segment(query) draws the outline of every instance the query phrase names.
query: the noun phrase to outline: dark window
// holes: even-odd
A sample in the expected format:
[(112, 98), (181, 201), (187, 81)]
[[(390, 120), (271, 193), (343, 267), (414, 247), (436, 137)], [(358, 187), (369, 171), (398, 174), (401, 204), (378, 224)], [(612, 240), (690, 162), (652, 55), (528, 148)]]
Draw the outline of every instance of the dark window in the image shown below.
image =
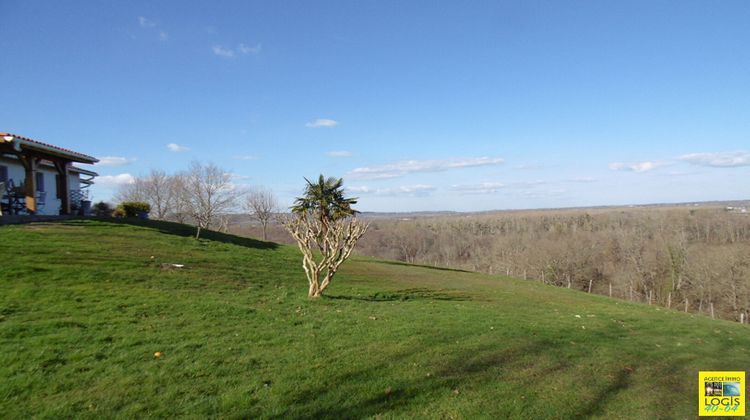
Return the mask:
[(8, 167), (6, 166), (0, 166), (0, 182), (7, 182), (8, 180)]
[(45, 191), (44, 180), (44, 175), (42, 172), (38, 172), (34, 175), (36, 175), (36, 191), (42, 192)]

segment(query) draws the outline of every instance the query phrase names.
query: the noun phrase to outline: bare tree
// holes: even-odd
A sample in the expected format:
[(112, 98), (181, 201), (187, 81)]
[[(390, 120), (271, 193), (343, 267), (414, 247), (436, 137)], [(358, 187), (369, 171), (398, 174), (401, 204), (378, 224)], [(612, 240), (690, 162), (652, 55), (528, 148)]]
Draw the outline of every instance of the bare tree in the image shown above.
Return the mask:
[(172, 202), (171, 211), (169, 215), (169, 218), (183, 224), (187, 222), (190, 215), (189, 194), (187, 193), (185, 173), (179, 173), (171, 176), (171, 181), (169, 187), (171, 191)]
[(270, 220), (278, 210), (279, 206), (275, 196), (271, 190), (264, 188), (256, 188), (249, 191), (246, 197), (245, 205), (245, 209), (251, 213), (262, 225), (263, 241), (267, 240), (267, 225)]
[(159, 219), (165, 219), (170, 212), (173, 204), (174, 198), (172, 194), (173, 190), (171, 187), (172, 181), (172, 177), (162, 170), (151, 170), (148, 176), (144, 178), (142, 182), (147, 201), (151, 206), (152, 217)]
[(168, 175), (165, 171), (161, 170), (152, 169), (148, 175), (136, 177), (132, 183), (126, 184), (120, 187), (115, 197), (116, 202), (133, 201), (139, 201), (149, 203), (151, 208), (151, 217), (157, 219), (165, 219), (173, 209), (175, 197), (173, 185), (173, 176)]
[(113, 198), (116, 203), (119, 203), (129, 201), (149, 202), (148, 197), (143, 179), (139, 177), (135, 177), (132, 182), (120, 185)]
[(204, 164), (193, 160), (186, 172), (181, 175), (181, 191), (180, 196), (181, 204), (196, 223), (196, 238), (199, 238), (202, 229), (208, 229), (217, 216), (231, 209), (237, 201), (238, 192), (230, 182), (230, 174), (213, 163)]

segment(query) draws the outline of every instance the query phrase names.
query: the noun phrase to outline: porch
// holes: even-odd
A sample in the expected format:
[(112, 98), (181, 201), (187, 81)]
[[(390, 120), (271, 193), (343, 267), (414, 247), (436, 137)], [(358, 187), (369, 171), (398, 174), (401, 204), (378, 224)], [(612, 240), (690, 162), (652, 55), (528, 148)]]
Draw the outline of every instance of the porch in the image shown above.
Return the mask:
[[(86, 188), (93, 184), (93, 179), (97, 173), (73, 166), (74, 163), (92, 164), (98, 162), (96, 158), (80, 153), (9, 133), (0, 133), (0, 156), (12, 170), (17, 172), (15, 179), (9, 175), (8, 167), (4, 165), (5, 173), (0, 173), (0, 205), (4, 215), (37, 215), (41, 212), (50, 215), (67, 215), (76, 214), (81, 208), (87, 194)], [(55, 181), (53, 191), (47, 191), (44, 186), (46, 178)], [(75, 184), (73, 189), (71, 184)]]

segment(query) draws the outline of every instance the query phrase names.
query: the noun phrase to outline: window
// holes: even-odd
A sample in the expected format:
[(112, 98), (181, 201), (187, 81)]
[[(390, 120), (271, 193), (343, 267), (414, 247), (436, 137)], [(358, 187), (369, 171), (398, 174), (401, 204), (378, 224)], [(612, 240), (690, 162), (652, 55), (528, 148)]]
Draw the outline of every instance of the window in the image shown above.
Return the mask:
[(36, 191), (42, 192), (45, 191), (44, 180), (44, 174), (41, 172), (36, 172), (35, 176), (36, 178)]
[(7, 182), (8, 180), (8, 167), (6, 166), (0, 166), (0, 182)]

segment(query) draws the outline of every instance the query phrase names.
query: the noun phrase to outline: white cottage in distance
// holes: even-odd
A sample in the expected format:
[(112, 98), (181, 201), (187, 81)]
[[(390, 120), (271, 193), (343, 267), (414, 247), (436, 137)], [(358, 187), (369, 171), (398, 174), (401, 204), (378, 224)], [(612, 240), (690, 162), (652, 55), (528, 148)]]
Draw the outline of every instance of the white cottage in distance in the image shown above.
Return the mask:
[(92, 171), (74, 166), (74, 163), (92, 164), (98, 162), (96, 158), (77, 152), (14, 134), (0, 132), (0, 208), (4, 214), (63, 215), (75, 214), (84, 207), (87, 196), (87, 188), (94, 184), (93, 180), (98, 174)]

